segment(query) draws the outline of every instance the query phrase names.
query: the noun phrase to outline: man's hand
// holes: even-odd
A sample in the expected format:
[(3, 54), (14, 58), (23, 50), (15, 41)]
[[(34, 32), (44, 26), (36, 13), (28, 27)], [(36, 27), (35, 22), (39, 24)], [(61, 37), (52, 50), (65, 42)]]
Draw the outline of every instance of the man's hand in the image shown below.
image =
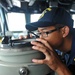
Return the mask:
[(30, 43), (33, 45), (35, 45), (31, 47), (35, 50), (41, 51), (45, 56), (45, 59), (37, 60), (39, 59), (32, 59), (33, 62), (39, 64), (46, 64), (53, 70), (59, 74), (57, 75), (71, 75), (71, 74), (67, 67), (62, 63), (54, 49), (52, 48), (48, 42), (44, 39), (38, 38), (40, 39), (37, 39), (35, 40), (39, 42), (35, 42), (35, 41)]
[[(48, 43), (46, 40), (42, 39), (37, 39), (37, 41), (40, 41), (38, 42), (31, 42), (31, 44), (35, 45), (32, 47), (32, 48), (36, 50), (40, 51), (45, 55), (45, 59), (44, 60), (40, 60), (34, 59), (32, 61), (39, 64), (47, 64), (51, 69), (55, 70), (59, 67), (58, 66), (57, 64), (62, 61), (59, 60), (59, 59), (58, 55), (56, 53)], [(42, 43), (38, 43), (40, 42), (41, 42)]]
[(30, 35), (26, 35), (26, 36), (21, 35), (20, 34), (19, 39), (25, 39), (32, 38), (33, 37), (31, 33)]

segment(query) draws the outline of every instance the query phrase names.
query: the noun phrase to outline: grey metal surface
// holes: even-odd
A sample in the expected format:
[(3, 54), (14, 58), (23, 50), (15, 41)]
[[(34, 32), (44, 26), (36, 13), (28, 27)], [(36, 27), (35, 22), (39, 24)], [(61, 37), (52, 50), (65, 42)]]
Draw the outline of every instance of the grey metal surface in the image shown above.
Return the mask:
[(28, 71), (27, 75), (48, 75), (46, 74), (51, 73), (51, 69), (46, 65), (42, 65), (31, 63), (22, 63), (20, 64), (16, 63), (12, 63), (4, 62), (0, 61), (0, 75), (20, 75), (19, 72), (19, 71), (22, 67), (26, 67), (28, 70)]
[(32, 62), (33, 57), (34, 58), (39, 59), (43, 59), (46, 57), (43, 55), (44, 54), (40, 52), (32, 49), (31, 46), (19, 45), (17, 43), (17, 47), (16, 45), (11, 47), (8, 45), (3, 46), (5, 47), (0, 47), (0, 75), (46, 75), (52, 72), (52, 71), (47, 65), (43, 64), (36, 64)]

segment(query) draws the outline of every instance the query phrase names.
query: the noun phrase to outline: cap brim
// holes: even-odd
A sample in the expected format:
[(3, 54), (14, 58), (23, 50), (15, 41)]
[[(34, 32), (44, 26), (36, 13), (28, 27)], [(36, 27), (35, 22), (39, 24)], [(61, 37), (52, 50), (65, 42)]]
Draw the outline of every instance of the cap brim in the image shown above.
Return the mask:
[(40, 27), (47, 27), (53, 25), (51, 22), (36, 22), (32, 23), (26, 24), (26, 29), (30, 31), (32, 31), (36, 30)]

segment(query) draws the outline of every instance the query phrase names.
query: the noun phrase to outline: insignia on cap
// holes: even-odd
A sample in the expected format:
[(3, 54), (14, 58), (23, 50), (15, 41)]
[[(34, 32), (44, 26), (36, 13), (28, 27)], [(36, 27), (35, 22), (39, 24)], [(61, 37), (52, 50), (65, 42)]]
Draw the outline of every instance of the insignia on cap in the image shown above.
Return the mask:
[(42, 13), (42, 14), (39, 19), (41, 19), (45, 14), (46, 13), (48, 12), (46, 11), (51, 11), (51, 8), (46, 8)]
[(74, 60), (75, 62), (75, 57)]

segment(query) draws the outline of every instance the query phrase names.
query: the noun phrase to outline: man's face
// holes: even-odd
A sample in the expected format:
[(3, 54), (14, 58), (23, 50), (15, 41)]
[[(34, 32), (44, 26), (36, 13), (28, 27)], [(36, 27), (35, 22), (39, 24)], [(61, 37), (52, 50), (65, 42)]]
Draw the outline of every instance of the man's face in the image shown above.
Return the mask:
[[(64, 38), (63, 39), (62, 29), (61, 31), (62, 27), (61, 29), (57, 30), (54, 31), (50, 33), (45, 37), (44, 37), (40, 35), (40, 38), (43, 38), (47, 40), (52, 47), (56, 49), (60, 48), (63, 44)], [(53, 26), (48, 27), (38, 28), (38, 31), (41, 33), (50, 31), (55, 29), (55, 27)]]

